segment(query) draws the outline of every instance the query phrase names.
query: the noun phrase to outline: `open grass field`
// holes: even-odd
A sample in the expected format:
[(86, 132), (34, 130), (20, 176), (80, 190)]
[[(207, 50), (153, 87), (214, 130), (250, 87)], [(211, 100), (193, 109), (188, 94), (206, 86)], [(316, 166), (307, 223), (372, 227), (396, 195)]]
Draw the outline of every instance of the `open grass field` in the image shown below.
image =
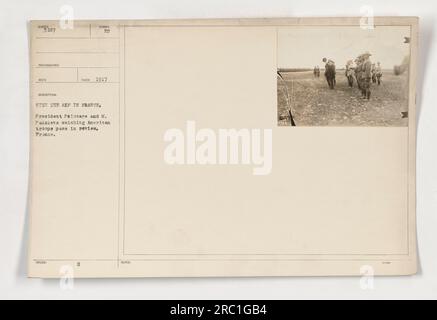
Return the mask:
[(292, 112), (296, 126), (408, 126), (408, 118), (402, 118), (401, 112), (408, 111), (408, 72), (398, 76), (394, 75), (392, 70), (384, 70), (381, 86), (372, 83), (371, 88), (372, 95), (369, 101), (363, 99), (355, 81), (353, 88), (349, 87), (343, 70), (337, 70), (335, 90), (329, 89), (322, 70), (319, 78), (315, 78), (312, 71), (288, 72), (280, 72), (284, 80), (279, 77), (277, 85), (278, 95), (278, 125), (284, 126), (291, 125), (288, 115), (287, 96), (287, 88)]

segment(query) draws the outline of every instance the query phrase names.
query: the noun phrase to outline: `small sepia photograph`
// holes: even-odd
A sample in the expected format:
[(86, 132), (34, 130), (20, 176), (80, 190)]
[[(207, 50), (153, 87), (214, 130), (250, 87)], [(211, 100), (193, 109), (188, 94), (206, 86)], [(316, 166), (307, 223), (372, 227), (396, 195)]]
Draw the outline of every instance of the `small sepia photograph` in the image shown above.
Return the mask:
[(282, 27), (278, 29), (277, 74), (277, 114), (279, 126), (364, 126), (397, 127), (408, 126), (409, 73), (410, 65), (410, 26), (376, 26), (372, 29), (365, 29), (358, 26), (326, 26)]

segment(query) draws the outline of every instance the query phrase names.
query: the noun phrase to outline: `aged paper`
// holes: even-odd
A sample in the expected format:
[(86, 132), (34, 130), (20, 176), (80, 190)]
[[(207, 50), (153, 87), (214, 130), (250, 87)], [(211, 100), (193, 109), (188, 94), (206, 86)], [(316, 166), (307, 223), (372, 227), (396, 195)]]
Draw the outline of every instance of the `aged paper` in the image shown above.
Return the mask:
[(308, 18), (155, 21), (75, 21), (73, 26), (60, 26), (58, 21), (31, 21), (31, 156), (29, 277), (62, 277), (67, 273), (78, 277), (294, 276), (331, 275), (407, 275), (416, 273), (415, 176), (415, 89), (418, 30), (418, 18), (398, 17), (394, 18), (375, 18), (375, 26), (363, 26), (358, 18)]

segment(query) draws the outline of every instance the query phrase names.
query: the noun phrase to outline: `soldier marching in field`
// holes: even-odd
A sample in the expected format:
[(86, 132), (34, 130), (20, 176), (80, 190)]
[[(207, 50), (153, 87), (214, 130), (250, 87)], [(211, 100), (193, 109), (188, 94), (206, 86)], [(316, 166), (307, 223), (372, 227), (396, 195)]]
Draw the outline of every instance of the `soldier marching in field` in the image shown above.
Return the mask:
[(320, 77), (320, 68), (317, 64), (317, 66), (315, 66), (313, 71), (314, 75), (314, 77), (318, 77), (316, 78)]
[(372, 77), (372, 83), (376, 84), (377, 80), (376, 73), (376, 64), (374, 63), (372, 63), (371, 71)]
[(353, 61), (351, 60), (349, 60), (346, 65), (346, 67), (345, 74), (348, 80), (348, 85), (351, 87), (353, 87), (354, 79), (354, 72)]
[(361, 82), (362, 94), (363, 99), (365, 99), (369, 100), (371, 95), (370, 86), (371, 88), (372, 68), (372, 64), (370, 60), (370, 58), (371, 54), (367, 52), (362, 55), (361, 74), (362, 72), (361, 78), (362, 84)]
[(380, 85), (381, 83), (382, 73), (382, 69), (380, 63), (381, 62), (378, 62), (375, 68), (375, 72), (377, 80), (377, 84)]
[(356, 65), (355, 72), (355, 77), (357, 81), (357, 85), (359, 90), (361, 91), (362, 89), (362, 57), (360, 54), (355, 60)]

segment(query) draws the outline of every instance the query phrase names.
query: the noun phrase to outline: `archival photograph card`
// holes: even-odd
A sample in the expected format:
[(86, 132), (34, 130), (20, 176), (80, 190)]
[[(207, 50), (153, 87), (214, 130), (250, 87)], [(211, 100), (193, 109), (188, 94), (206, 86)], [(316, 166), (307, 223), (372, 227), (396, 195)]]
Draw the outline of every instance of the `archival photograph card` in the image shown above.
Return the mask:
[(31, 148), (29, 209), (30, 213), (28, 277), (55, 278), (70, 275), (76, 277), (217, 277), (376, 275), (410, 275), (416, 273), (415, 168), (416, 106), (415, 101), (418, 19), (413, 17), (375, 17), (371, 24), (351, 18), (299, 18), (203, 20), (147, 20), (75, 21), (66, 25), (56, 21), (30, 21)]

